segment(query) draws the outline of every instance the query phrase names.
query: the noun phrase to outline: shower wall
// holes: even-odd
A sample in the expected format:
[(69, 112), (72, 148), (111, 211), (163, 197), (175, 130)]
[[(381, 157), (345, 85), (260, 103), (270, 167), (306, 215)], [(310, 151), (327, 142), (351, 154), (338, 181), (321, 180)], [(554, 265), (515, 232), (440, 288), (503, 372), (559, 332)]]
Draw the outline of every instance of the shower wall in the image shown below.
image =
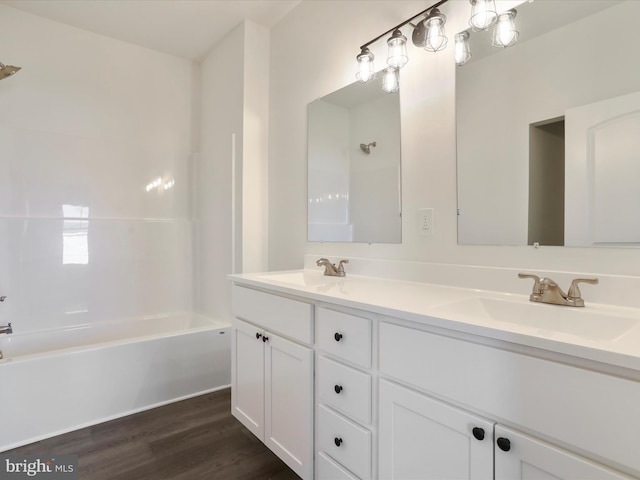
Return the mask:
[(199, 73), (192, 62), (70, 27), (0, 5), (0, 38), (2, 61), (23, 67), (19, 73), (0, 82), (0, 295), (7, 295), (7, 301), (0, 305), (0, 323), (11, 321), (16, 332), (173, 311), (193, 310), (192, 242), (190, 185), (195, 83)]

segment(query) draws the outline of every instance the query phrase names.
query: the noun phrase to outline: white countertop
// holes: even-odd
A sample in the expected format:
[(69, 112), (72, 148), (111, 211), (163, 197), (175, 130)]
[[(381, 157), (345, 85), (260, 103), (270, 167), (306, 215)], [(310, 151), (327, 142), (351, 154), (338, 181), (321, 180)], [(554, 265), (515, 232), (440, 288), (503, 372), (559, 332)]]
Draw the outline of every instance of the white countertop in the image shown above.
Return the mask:
[(364, 310), (418, 323), (531, 347), (640, 371), (640, 309), (591, 303), (583, 307), (569, 307), (529, 302), (529, 296), (416, 282), (352, 275), (343, 278), (324, 276), (320, 270), (294, 270), (277, 272), (229, 275), (230, 279), (237, 284), (267, 289), (277, 292)]

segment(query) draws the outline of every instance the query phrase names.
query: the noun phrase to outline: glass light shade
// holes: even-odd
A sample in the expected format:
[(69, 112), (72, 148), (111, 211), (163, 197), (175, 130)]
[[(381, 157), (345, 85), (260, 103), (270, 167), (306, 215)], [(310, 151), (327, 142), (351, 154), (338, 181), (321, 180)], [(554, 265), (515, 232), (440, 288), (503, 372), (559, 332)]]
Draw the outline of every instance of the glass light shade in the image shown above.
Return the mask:
[(436, 7), (429, 14), (425, 20), (426, 30), (426, 39), (424, 48), (429, 51), (436, 52), (442, 50), (446, 47), (448, 40), (445, 34), (444, 26), (446, 22), (446, 16), (441, 13)]
[(384, 70), (383, 75), (382, 88), (385, 92), (389, 93), (393, 93), (399, 91), (399, 70), (394, 67), (389, 67)]
[(455, 35), (455, 59), (456, 65), (461, 66), (465, 64), (471, 57), (471, 53), (469, 43), (469, 33), (465, 31)]
[(472, 7), (471, 17), (470, 18), (469, 23), (475, 30), (486, 30), (496, 23), (498, 17), (494, 0), (470, 0)]
[(499, 15), (498, 20), (493, 33), (492, 45), (496, 47), (500, 47), (504, 48), (512, 46), (518, 41), (519, 33), (515, 28), (515, 18), (517, 13), (515, 9), (513, 9)]
[(403, 67), (408, 61), (407, 51), (406, 46), (407, 38), (403, 35), (399, 29), (396, 29), (388, 40), (387, 42), (388, 46), (388, 55), (387, 62), (389, 66), (399, 68)]
[(375, 76), (374, 63), (373, 65), (374, 55), (367, 47), (362, 47), (360, 54), (357, 55), (358, 68), (358, 72), (356, 75), (357, 80), (361, 82), (365, 83), (373, 79)]

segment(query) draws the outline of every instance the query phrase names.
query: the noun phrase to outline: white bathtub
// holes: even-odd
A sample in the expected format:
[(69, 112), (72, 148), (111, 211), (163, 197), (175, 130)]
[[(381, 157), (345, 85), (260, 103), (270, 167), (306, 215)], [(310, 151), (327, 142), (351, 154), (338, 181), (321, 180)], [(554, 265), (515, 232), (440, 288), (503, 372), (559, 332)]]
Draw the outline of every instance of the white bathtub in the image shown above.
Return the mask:
[[(229, 323), (208, 319), (199, 315), (188, 313), (80, 326), (56, 330), (0, 335), (0, 348), (3, 358), (0, 362), (0, 407), (3, 413), (0, 428), (0, 452), (52, 436), (225, 387), (230, 384), (230, 336)], [(17, 330), (17, 321), (12, 326)]]

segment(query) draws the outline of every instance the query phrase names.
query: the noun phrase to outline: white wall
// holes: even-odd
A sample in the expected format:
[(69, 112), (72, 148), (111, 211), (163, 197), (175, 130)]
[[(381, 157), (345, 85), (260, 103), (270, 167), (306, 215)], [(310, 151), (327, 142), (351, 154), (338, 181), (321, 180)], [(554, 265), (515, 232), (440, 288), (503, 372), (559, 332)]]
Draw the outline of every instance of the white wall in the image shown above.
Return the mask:
[[(434, 54), (409, 46), (410, 61), (403, 70), (401, 81), (403, 209), (403, 243), (399, 245), (306, 243), (306, 106), (311, 101), (352, 82), (355, 74), (355, 59), (359, 46), (424, 8), (424, 3), (419, 1), (304, 1), (271, 31), (270, 121), (269, 220), (270, 231), (269, 268), (274, 269), (301, 268), (306, 253), (332, 257), (342, 256), (439, 262), (570, 271), (636, 274), (640, 267), (640, 249), (602, 249), (555, 247), (534, 248), (523, 246), (512, 247), (462, 246), (457, 245), (456, 213), (455, 72), (453, 48)], [(466, 28), (470, 7), (467, 1), (451, 1), (441, 8), (447, 16), (446, 28), (449, 35)], [(418, 237), (416, 212), (419, 207), (433, 207), (435, 211), (435, 237)], [(379, 69), (386, 54), (384, 41), (379, 41), (373, 48)], [(513, 6), (515, 2), (498, 2), (500, 9)]]
[(201, 66), (201, 107), (200, 148), (196, 168), (195, 181), (197, 211), (195, 215), (197, 296), (196, 309), (210, 316), (231, 319), (230, 300), (231, 285), (226, 274), (267, 270), (267, 185), (266, 181), (268, 128), (266, 119), (268, 108), (268, 30), (249, 21), (239, 25), (208, 53)]
[[(15, 332), (192, 308), (191, 235), (189, 188), (189, 158), (191, 153), (193, 64), (189, 61), (83, 31), (0, 5), (0, 39), (2, 62), (24, 67), (18, 74), (0, 82), (0, 294), (9, 296), (0, 307), (0, 323), (12, 320)], [(157, 177), (164, 183), (174, 180), (173, 188), (147, 191), (145, 186)]]

